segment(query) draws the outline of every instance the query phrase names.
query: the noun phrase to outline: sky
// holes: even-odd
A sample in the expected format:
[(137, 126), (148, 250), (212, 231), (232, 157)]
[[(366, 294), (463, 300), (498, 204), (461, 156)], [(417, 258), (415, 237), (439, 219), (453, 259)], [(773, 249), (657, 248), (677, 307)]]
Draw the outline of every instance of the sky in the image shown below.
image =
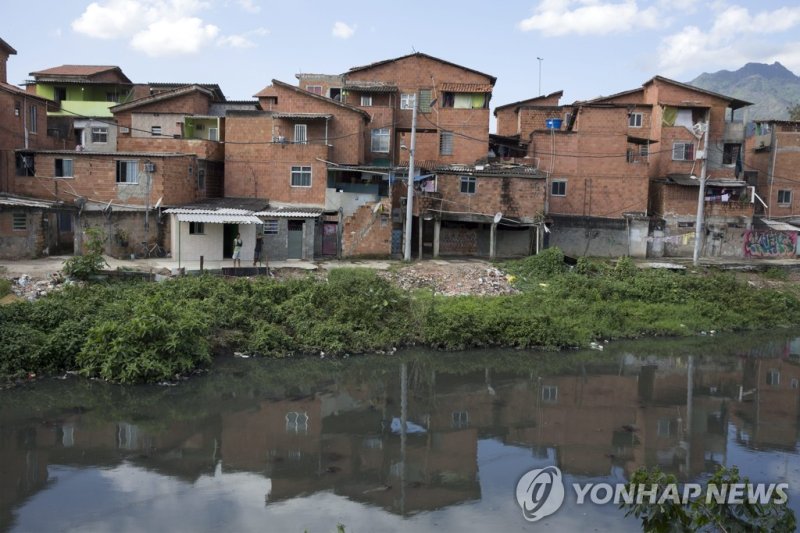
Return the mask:
[(8, 81), (17, 85), (30, 78), (28, 73), (65, 64), (116, 65), (134, 82), (218, 83), (229, 100), (250, 99), (274, 78), (295, 84), (297, 72), (340, 74), (356, 66), (420, 51), (497, 77), (492, 107), (563, 89), (562, 104), (637, 88), (656, 74), (686, 82), (705, 72), (736, 70), (748, 62), (779, 63), (800, 74), (800, 4), (787, 0), (734, 1), (666, 0), (533, 0), (430, 2), (410, 0), (400, 3), (340, 0), (335, 2), (248, 0), (43, 0), (33, 4), (26, 0), (3, 0), (0, 10), (0, 37), (18, 51), (8, 62)]

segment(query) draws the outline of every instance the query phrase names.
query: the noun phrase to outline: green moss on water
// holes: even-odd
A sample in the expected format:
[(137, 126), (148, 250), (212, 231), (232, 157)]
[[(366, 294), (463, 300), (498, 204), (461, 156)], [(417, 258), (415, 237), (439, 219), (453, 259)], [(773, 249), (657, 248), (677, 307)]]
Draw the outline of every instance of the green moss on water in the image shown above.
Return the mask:
[(164, 283), (122, 282), (70, 288), (33, 302), (19, 303), (0, 308), (0, 376), (10, 380), (27, 375), (78, 370), (82, 375), (123, 383), (164, 381), (208, 365), (212, 352), (235, 351), (276, 358), (313, 354), (339, 355), (385, 351), (413, 343), (448, 350), (495, 346), (555, 349), (584, 346), (599, 340), (661, 336), (689, 336), (705, 331), (730, 331), (797, 325), (800, 302), (790, 291), (755, 289), (725, 273), (679, 273), (662, 270), (640, 270), (627, 258), (613, 264), (582, 259), (573, 269), (566, 266), (559, 250), (548, 250), (537, 256), (502, 264), (520, 291), (519, 295), (446, 297), (423, 291), (408, 294), (368, 269), (336, 268), (325, 282), (312, 277), (281, 282), (268, 278), (229, 280), (212, 276), (186, 277)]

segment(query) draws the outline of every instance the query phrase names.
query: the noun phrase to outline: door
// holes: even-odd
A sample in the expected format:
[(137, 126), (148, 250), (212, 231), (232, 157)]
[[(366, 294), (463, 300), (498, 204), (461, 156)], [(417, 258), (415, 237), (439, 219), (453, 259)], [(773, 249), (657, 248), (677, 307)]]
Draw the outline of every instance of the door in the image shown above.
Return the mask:
[(337, 230), (338, 224), (335, 222), (324, 222), (323, 225), (322, 248), (322, 254), (328, 256), (336, 256), (337, 252)]
[(223, 233), (223, 243), (222, 258), (232, 258), (233, 252), (233, 242), (236, 236), (239, 232), (238, 224), (224, 224)]
[(303, 244), (304, 224), (304, 220), (288, 220), (288, 250), (287, 257), (290, 259), (303, 259)]

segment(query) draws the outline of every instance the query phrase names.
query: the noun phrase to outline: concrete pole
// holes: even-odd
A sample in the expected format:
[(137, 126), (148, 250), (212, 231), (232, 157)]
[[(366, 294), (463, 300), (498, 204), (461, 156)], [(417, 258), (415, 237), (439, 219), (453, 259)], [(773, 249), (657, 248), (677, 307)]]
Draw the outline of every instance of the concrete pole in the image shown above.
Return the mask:
[(490, 231), (490, 259), (495, 259), (496, 255), (496, 243), (497, 223), (492, 223)]
[(407, 197), (405, 235), (404, 252), (404, 261), (411, 261), (411, 244), (413, 213), (413, 196), (414, 174), (414, 165), (416, 137), (417, 105), (417, 96), (415, 93), (412, 111), (412, 121), (411, 136), (409, 154), (408, 180), (407, 185)]
[(703, 221), (704, 219), (704, 202), (706, 179), (707, 170), (708, 144), (708, 140), (710, 125), (710, 113), (709, 111), (705, 125), (702, 162), (698, 200), (697, 214), (695, 226), (696, 231), (695, 242), (693, 257), (693, 265), (698, 267), (701, 247), (704, 235)]
[(421, 215), (418, 219), (418, 258), (422, 261), (423, 253), (423, 218)]
[(434, 231), (433, 254), (433, 258), (439, 258), (440, 236), (441, 222), (437, 217), (434, 222)]

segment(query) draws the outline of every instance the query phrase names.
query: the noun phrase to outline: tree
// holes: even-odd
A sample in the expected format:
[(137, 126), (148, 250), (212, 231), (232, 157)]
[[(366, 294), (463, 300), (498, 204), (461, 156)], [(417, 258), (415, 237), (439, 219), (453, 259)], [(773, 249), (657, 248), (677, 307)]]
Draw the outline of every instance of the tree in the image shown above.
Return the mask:
[[(705, 498), (706, 490), (702, 490), (702, 495), (694, 499), (689, 503), (679, 503), (667, 498), (660, 498), (656, 504), (645, 500), (640, 503), (622, 503), (619, 508), (627, 508), (626, 516), (632, 515), (641, 520), (643, 530), (649, 532), (666, 533), (676, 531), (698, 531), (733, 532), (755, 531), (792, 532), (796, 527), (796, 517), (785, 501), (780, 502), (780, 494), (773, 492), (768, 503), (751, 503), (744, 499), (743, 503), (719, 503), (713, 498)], [(674, 475), (662, 473), (658, 468), (651, 471), (640, 467), (631, 478), (627, 487), (630, 492), (636, 487), (657, 485), (659, 495), (664, 494), (668, 485), (677, 485), (677, 480)], [(737, 467), (728, 468), (719, 467), (706, 484), (706, 489), (710, 486), (723, 487), (738, 484), (750, 485), (749, 479), (740, 477)]]
[(789, 120), (796, 121), (800, 121), (800, 103), (798, 103), (787, 108), (787, 110), (789, 114)]

